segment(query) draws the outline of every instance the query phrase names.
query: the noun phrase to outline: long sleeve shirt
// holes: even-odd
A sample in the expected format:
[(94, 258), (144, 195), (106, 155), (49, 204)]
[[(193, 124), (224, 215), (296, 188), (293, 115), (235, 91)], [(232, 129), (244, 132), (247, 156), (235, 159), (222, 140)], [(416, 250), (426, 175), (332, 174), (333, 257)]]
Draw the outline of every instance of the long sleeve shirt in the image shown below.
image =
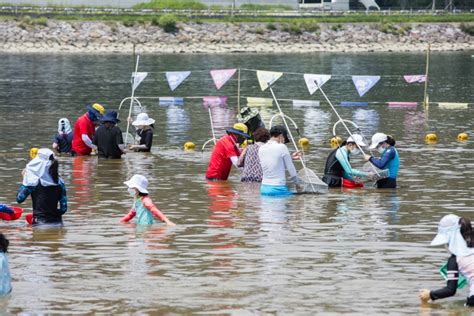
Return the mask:
[(347, 149), (344, 145), (343, 147), (339, 148), (336, 153), (336, 158), (339, 162), (344, 170), (343, 174), (343, 178), (353, 180), (353, 177), (366, 177), (369, 175), (365, 172), (361, 171), (357, 169), (353, 169), (349, 161), (349, 154)]
[(459, 272), (457, 260), (455, 255), (453, 255), (448, 259), (447, 274), (447, 285), (443, 288), (436, 290), (430, 292), (430, 298), (433, 300), (449, 297), (455, 295), (457, 288), (458, 280), (459, 276)]
[(397, 150), (392, 146), (386, 149), (382, 154), (380, 159), (378, 159), (372, 156), (369, 160), (373, 165), (380, 169), (384, 169), (388, 168), (389, 170), (390, 178), (397, 178), (400, 163)]
[(287, 146), (279, 143), (273, 140), (270, 140), (259, 148), (258, 155), (263, 173), (262, 184), (276, 186), (286, 185), (286, 176), (285, 172), (287, 169), (291, 179), (298, 184), (298, 180), (297, 173)]

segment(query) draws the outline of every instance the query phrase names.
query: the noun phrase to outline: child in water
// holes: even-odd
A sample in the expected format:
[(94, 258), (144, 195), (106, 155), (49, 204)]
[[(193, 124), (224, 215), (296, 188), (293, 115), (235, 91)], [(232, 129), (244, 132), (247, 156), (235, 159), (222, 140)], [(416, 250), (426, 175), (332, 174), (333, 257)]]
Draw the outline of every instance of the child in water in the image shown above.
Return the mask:
[(58, 134), (54, 135), (52, 147), (57, 153), (71, 153), (72, 147), (73, 134), (71, 126), (69, 120), (66, 118), (61, 118), (58, 122)]
[(458, 283), (459, 273), (462, 273), (468, 281), (470, 289), (466, 302), (466, 306), (474, 307), (474, 233), (469, 219), (461, 218), (453, 214), (450, 214), (443, 217), (440, 222), (438, 228), (438, 233), (431, 243), (431, 246), (444, 245), (451, 255), (448, 260), (447, 271), (447, 284), (444, 288), (436, 290), (422, 289), (419, 293), (419, 297), (422, 303), (426, 303), (431, 299), (432, 301), (443, 298), (449, 297), (455, 295)]
[(8, 294), (12, 291), (10, 271), (9, 270), (9, 266), (8, 262), (7, 251), (9, 244), (9, 240), (5, 238), (5, 236), (0, 232), (0, 296), (4, 296)]
[(127, 223), (136, 216), (137, 217), (136, 222), (141, 225), (149, 225), (154, 223), (153, 216), (157, 217), (162, 221), (171, 226), (175, 226), (175, 224), (168, 219), (153, 203), (150, 197), (147, 189), (148, 185), (148, 181), (145, 176), (139, 175), (135, 175), (129, 180), (123, 183), (127, 185), (129, 193), (134, 197), (134, 203), (132, 208), (128, 214), (121, 219), (121, 223)]

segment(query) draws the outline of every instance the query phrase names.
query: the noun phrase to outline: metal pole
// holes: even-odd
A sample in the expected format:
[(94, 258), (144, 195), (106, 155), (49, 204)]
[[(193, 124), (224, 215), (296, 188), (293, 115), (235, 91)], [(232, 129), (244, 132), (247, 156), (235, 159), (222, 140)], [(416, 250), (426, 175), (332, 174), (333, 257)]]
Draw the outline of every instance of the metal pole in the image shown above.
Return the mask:
[(426, 77), (424, 91), (424, 97), (423, 104), (425, 109), (427, 109), (429, 106), (428, 86), (429, 65), (430, 57), (430, 44), (428, 44), (426, 62), (426, 70), (425, 75)]
[(132, 92), (131, 96), (129, 114), (127, 120), (126, 137), (125, 142), (125, 146), (127, 143), (130, 124), (130, 119), (132, 111), (133, 102), (134, 98), (134, 94), (135, 88), (134, 89), (135, 77), (138, 70), (139, 60), (139, 54), (137, 57), (135, 71), (132, 82)]
[(241, 75), (240, 70), (240, 68), (238, 68), (238, 85), (237, 98), (238, 112), (240, 115), (240, 73)]

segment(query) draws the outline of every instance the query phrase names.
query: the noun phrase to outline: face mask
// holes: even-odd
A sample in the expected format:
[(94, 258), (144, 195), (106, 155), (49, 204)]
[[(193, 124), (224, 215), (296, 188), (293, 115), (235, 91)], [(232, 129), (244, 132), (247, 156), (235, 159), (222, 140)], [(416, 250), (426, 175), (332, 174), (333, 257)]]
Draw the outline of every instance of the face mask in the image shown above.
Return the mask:
[(133, 188), (128, 188), (127, 190), (130, 195), (134, 197), (136, 196), (136, 190)]
[(382, 154), (385, 150), (385, 148), (380, 146), (378, 149), (377, 149), (380, 154)]
[(353, 156), (360, 154), (360, 150), (357, 148), (351, 151), (351, 155), (355, 155)]

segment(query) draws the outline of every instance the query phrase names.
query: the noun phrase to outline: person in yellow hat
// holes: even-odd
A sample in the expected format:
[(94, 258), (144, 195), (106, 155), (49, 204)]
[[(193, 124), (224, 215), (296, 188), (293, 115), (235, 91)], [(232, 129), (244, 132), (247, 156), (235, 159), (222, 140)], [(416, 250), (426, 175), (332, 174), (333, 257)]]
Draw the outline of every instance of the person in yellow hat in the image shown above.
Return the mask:
[(243, 143), (245, 140), (251, 138), (247, 133), (243, 131), (245, 125), (242, 126), (238, 125), (226, 130), (227, 134), (217, 141), (212, 153), (211, 156), (206, 174), (206, 179), (213, 181), (224, 181), (228, 179), (232, 165), (238, 166), (238, 158), (240, 155), (239, 145)]
[(105, 113), (105, 108), (101, 105), (97, 103), (87, 107), (87, 112), (83, 116), (79, 117), (75, 124), (73, 133), (72, 150), (72, 155), (90, 155), (93, 149), (95, 150), (98, 148), (92, 142), (93, 137), (95, 132), (95, 128), (100, 125), (100, 120)]

